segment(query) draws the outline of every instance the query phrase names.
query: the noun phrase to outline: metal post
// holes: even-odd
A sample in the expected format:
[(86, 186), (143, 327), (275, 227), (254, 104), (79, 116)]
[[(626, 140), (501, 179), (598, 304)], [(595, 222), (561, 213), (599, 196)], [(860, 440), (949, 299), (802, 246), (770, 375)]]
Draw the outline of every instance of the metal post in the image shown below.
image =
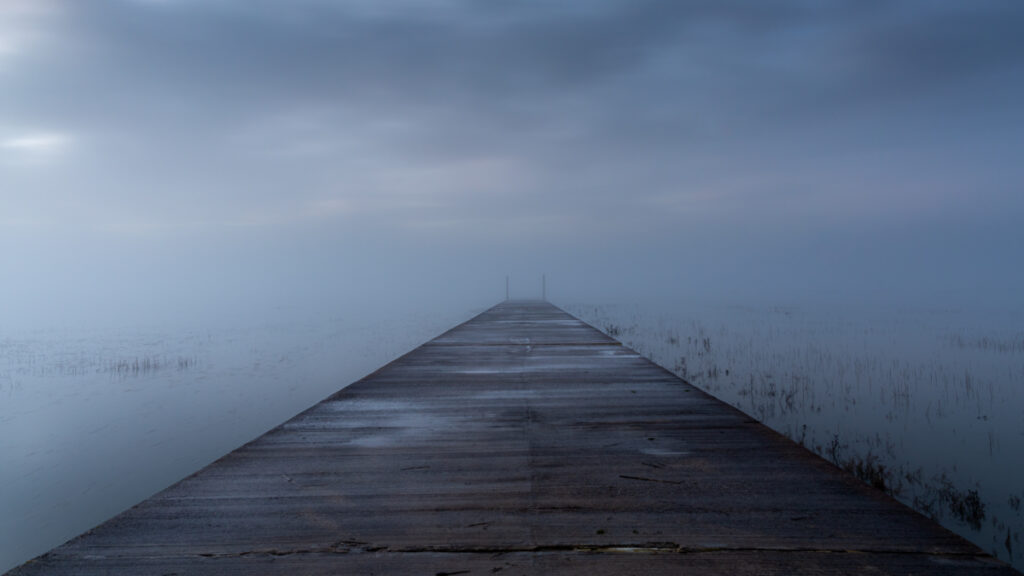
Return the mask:
[(542, 300), (546, 300), (546, 275), (542, 273)]
[(507, 302), (510, 298), (509, 293), (509, 277), (507, 274), (506, 279), (506, 300)]

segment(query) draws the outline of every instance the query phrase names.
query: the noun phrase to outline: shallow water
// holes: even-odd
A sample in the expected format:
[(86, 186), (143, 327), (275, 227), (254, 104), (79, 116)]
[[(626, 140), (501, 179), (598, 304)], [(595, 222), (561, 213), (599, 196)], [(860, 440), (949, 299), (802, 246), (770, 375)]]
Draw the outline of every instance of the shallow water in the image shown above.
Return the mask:
[(894, 496), (1019, 569), (1024, 568), (1024, 511), (1020, 508), (1024, 495), (1024, 315), (1009, 312), (971, 313), (959, 310), (881, 310), (693, 305), (672, 314), (661, 308), (626, 305), (575, 305), (564, 308), (668, 369)]
[[(576, 304), (563, 307), (674, 372), (895, 495), (1003, 559), (1022, 567), (1024, 463), (1024, 317), (1007, 313), (982, 315), (953, 311), (860, 311), (806, 308), (694, 306), (671, 314), (654, 307)], [(482, 309), (476, 309), (294, 317), (221, 327), (161, 327), (114, 330), (56, 330), (0, 334), (0, 549), (0, 572), (65, 541), (182, 478)]]
[(166, 487), (427, 340), (482, 310), (450, 311), (374, 311), (373, 317), (345, 315), (289, 318), (225, 327), (164, 327), (99, 330), (68, 329), (0, 334), (0, 534), (0, 573), (54, 547)]

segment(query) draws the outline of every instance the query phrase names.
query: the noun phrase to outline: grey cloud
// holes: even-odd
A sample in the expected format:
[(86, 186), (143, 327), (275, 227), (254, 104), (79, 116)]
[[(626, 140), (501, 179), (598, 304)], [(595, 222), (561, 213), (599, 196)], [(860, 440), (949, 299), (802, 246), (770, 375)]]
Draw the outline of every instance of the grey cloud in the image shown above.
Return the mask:
[[(814, 3), (649, 2), (580, 3), (574, 11), (530, 3), (481, 8), (475, 2), (463, 11), (361, 14), (334, 3), (181, 3), (161, 4), (75, 4), (81, 22), (70, 34), (88, 32), (85, 45), (102, 61), (108, 73), (103, 83), (131, 83), (133, 91), (107, 94), (114, 101), (130, 105), (132, 93), (150, 98), (179, 96), (188, 105), (229, 101), (242, 109), (285, 98), (347, 101), (365, 99), (398, 105), (414, 101), (453, 101), (497, 110), (527, 100), (542, 100), (567, 91), (583, 92), (614, 81), (634, 82), (649, 65), (672, 66), (664, 54), (679, 56), (678, 63), (700, 71), (693, 81), (710, 85), (689, 87), (735, 103), (751, 90), (796, 95), (808, 85), (819, 99), (830, 95), (813, 84), (833, 78), (835, 97), (853, 88), (883, 90), (897, 84), (921, 88), (924, 80), (958, 76), (1013, 60), (1021, 41), (1014, 32), (1023, 15), (1008, 3), (964, 11), (934, 3), (915, 4), (916, 11), (900, 10), (901, 4), (843, 3), (823, 7)], [(780, 69), (764, 57), (787, 52), (801, 59), (794, 70)], [(66, 85), (91, 87), (89, 79), (72, 73)], [(637, 89), (635, 96), (657, 99), (658, 94)], [(672, 70), (653, 70), (658, 77)]]
[[(481, 104), (497, 105), (512, 97), (541, 98), (561, 90), (581, 89), (642, 67), (646, 58), (664, 44), (711, 19), (726, 16), (716, 4), (699, 4), (681, 11), (679, 3), (646, 2), (605, 5), (586, 3), (578, 10), (536, 9), (478, 9), (445, 17), (422, 14), (365, 17), (336, 6), (313, 1), (300, 13), (293, 4), (265, 3), (154, 6), (140, 5), (99, 10), (79, 8), (110, 63), (136, 83), (154, 82), (158, 86), (198, 91), (209, 97), (237, 98), (240, 104), (290, 96), (348, 98), (359, 95), (400, 101), (435, 98), (472, 99)], [(766, 17), (744, 14), (744, 21)]]
[[(898, 9), (873, 3), (848, 3), (825, 8), (809, 3), (773, 2), (750, 4), (695, 2), (582, 3), (573, 11), (528, 4), (454, 10), (438, 13), (359, 14), (333, 3), (276, 3), (186, 3), (164, 5), (106, 5), (108, 9), (78, 8), (92, 35), (88, 43), (102, 55), (106, 72), (101, 83), (72, 73), (54, 93), (81, 92), (85, 110), (103, 116), (105, 106), (152, 121), (167, 119), (223, 122), (249, 114), (266, 114), (285, 104), (329, 106), (448, 124), (454, 137), (476, 125), (484, 133), (548, 131), (552, 125), (569, 125), (587, 131), (608, 123), (608, 131), (657, 141), (696, 131), (713, 137), (757, 130), (809, 114), (841, 113), (887, 94), (926, 90), (930, 82), (958, 82), (960, 73), (976, 73), (975, 60), (993, 61), (988, 52), (962, 50), (975, 45), (954, 27), (958, 17), (947, 8), (925, 8), (917, 20), (908, 22)], [(973, 17), (972, 29), (1010, 30), (1015, 19), (994, 10)], [(961, 67), (944, 65), (943, 54), (960, 55)]]
[[(718, 271), (732, 259), (765, 274), (774, 251), (791, 255), (774, 261), (795, 281), (826, 269), (829, 246), (840, 250), (858, 236), (897, 231), (912, 221), (916, 235), (940, 237), (949, 216), (977, 207), (965, 229), (982, 230), (995, 211), (1020, 214), (1019, 183), (1024, 176), (1011, 152), (1024, 144), (1014, 128), (1024, 87), (1020, 71), (1022, 12), (1016, 3), (870, 2), (763, 1), (472, 2), (178, 1), (164, 2), (67, 2), (45, 48), (23, 57), (0, 73), (0, 114), (30, 128), (71, 134), (75, 146), (45, 175), (21, 167), (0, 176), (0, 187), (49, 191), (53, 197), (77, 197), (75, 215), (110, 232), (105, 238), (142, 238), (170, 244), (201, 236), (215, 247), (254, 235), (279, 234), (320, 265), (357, 240), (380, 246), (381, 257), (407, 261), (442, 253), (451, 267), (490, 250), (510, 262), (529, 262), (543, 245), (550, 264), (581, 258), (594, 271), (610, 253), (619, 261), (644, 251), (634, 268), (687, 259), (689, 268)], [(45, 220), (60, 209), (50, 202), (19, 200), (11, 204)], [(869, 255), (885, 256), (885, 246), (867, 242), (855, 259), (867, 270)], [(251, 269), (261, 266), (258, 254), (247, 255)]]
[(924, 3), (922, 13), (905, 11), (886, 21), (877, 22), (852, 48), (863, 54), (862, 69), (871, 76), (864, 80), (876, 80), (880, 88), (893, 87), (920, 92), (933, 88), (937, 84), (964, 82), (984, 73), (1005, 68), (1020, 71), (1023, 65), (1020, 56), (1024, 51), (1024, 37), (1019, 33), (1024, 19), (1024, 6), (1015, 2), (981, 2), (968, 4), (939, 4), (939, 9)]

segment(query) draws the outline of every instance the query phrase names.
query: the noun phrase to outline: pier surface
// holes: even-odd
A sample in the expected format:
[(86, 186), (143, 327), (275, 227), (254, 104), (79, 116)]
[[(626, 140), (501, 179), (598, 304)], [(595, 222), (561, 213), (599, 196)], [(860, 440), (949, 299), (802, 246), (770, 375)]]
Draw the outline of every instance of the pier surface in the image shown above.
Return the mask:
[(900, 574), (1017, 574), (967, 542), (652, 363), (593, 328), (544, 302), (505, 302), (438, 337), (191, 476), (81, 536), (14, 570), (11, 574), (499, 574)]

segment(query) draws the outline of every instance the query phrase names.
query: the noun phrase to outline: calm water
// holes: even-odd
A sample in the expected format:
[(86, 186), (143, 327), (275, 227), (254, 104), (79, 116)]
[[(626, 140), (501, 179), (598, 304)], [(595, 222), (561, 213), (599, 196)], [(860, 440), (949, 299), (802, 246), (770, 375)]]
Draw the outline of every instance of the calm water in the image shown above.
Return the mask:
[[(953, 311), (844, 311), (819, 309), (694, 306), (674, 313), (637, 306), (576, 304), (563, 307), (671, 370), (881, 488), (1020, 568), (1024, 565), (1024, 514), (1024, 318), (1014, 314), (979, 315)], [(78, 534), (169, 485), (394, 358), (483, 309), (455, 311), (376, 311), (369, 316), (311, 316), (214, 328), (187, 327), (92, 331), (60, 330), (0, 334), (0, 571), (6, 570)]]
[(566, 310), (608, 333), (668, 369), (889, 493), (1018, 568), (1024, 567), (1024, 513), (1020, 504), (1024, 497), (1024, 316), (1018, 313), (970, 313), (954, 310), (849, 310), (777, 307), (693, 306), (675, 313), (632, 305), (566, 305)]
[(223, 328), (162, 328), (88, 331), (71, 329), (0, 334), (0, 573), (56, 546), (193, 472), (405, 352), (479, 312), (483, 308), (457, 311), (374, 311), (373, 316), (315, 316), (260, 322)]

